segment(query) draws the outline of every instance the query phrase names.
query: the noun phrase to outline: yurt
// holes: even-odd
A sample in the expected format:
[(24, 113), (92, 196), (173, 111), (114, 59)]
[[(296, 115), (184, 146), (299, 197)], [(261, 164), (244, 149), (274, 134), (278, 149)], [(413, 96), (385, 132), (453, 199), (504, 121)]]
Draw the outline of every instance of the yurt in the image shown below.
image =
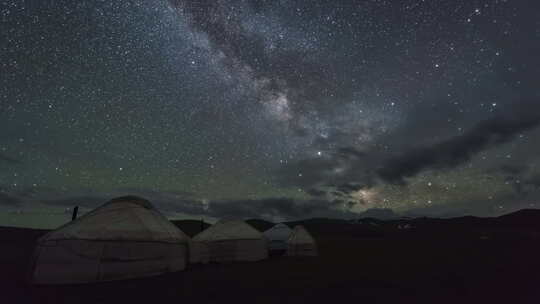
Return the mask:
[(268, 242), (268, 249), (271, 251), (283, 251), (287, 250), (287, 241), (293, 230), (283, 223), (279, 223), (271, 228), (264, 232), (264, 236), (265, 236)]
[(296, 225), (287, 241), (287, 256), (317, 256), (318, 254), (317, 246), (315, 240), (309, 232), (301, 225)]
[(268, 258), (268, 251), (266, 241), (261, 233), (251, 226), (243, 221), (231, 221), (221, 220), (193, 237), (190, 248), (190, 263), (197, 263), (220, 262), (247, 261), (256, 261)]
[(154, 275), (182, 270), (186, 267), (188, 259), (188, 246), (189, 238), (146, 200), (132, 195), (113, 199), (105, 204), (45, 235), (38, 240), (30, 269), (30, 282), (37, 284), (60, 284), (83, 283), (116, 280)]

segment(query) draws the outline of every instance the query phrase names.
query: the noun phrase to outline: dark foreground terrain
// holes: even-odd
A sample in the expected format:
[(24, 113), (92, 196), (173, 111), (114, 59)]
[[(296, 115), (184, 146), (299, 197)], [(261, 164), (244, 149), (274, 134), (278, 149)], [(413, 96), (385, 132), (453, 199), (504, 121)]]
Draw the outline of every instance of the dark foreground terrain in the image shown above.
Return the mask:
[[(277, 257), (254, 263), (215, 264), (191, 266), (183, 272), (141, 279), (95, 284), (68, 286), (30, 286), (25, 283), (24, 275), (35, 241), (45, 231), (11, 228), (0, 228), (0, 303), (268, 303), (338, 303), (354, 301), (358, 303), (540, 303), (540, 240), (538, 236), (540, 216), (533, 211), (520, 213), (495, 219), (461, 218), (449, 220), (437, 220), (423, 219), (385, 222), (370, 220), (355, 223), (320, 219), (303, 222), (319, 241), (320, 256), (316, 258)], [(405, 222), (411, 224), (406, 230), (398, 227)]]

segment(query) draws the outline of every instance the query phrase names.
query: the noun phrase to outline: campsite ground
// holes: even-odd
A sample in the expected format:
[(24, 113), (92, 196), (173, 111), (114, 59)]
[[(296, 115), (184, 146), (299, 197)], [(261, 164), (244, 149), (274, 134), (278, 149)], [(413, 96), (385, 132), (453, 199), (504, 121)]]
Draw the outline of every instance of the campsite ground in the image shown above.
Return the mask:
[(434, 225), (422, 234), (418, 231), (392, 231), (382, 227), (366, 229), (359, 225), (311, 224), (311, 229), (319, 242), (320, 256), (316, 258), (300, 258), (278, 257), (255, 263), (214, 264), (190, 266), (186, 271), (160, 276), (133, 280), (85, 285), (32, 287), (24, 283), (24, 275), (32, 250), (34, 241), (43, 231), (11, 228), (0, 228), (1, 249), (0, 254), (0, 286), (2, 303), (187, 303), (226, 303), (230, 302), (269, 303), (325, 303), (349, 300), (368, 300), (363, 303), (539, 303), (540, 291), (537, 286), (540, 281), (540, 239), (516, 234), (493, 233), (488, 237), (478, 235), (475, 229), (463, 229), (467, 233), (461, 233)]

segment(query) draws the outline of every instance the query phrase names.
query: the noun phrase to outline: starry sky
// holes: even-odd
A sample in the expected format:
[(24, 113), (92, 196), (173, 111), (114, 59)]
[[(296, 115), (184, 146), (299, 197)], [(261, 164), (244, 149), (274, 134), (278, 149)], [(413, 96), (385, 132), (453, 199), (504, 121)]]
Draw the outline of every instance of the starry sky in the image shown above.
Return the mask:
[(53, 226), (69, 218), (69, 208), (79, 204), (86, 211), (117, 195), (133, 194), (148, 198), (170, 217), (260, 217), (275, 220), (321, 216), (349, 218), (390, 208), (397, 214), (413, 216), (499, 215), (523, 208), (536, 208), (540, 202), (540, 97), (540, 2), (529, 0), (322, 1), (172, 0), (79, 1), (63, 0), (1, 0), (0, 11), (0, 225)]

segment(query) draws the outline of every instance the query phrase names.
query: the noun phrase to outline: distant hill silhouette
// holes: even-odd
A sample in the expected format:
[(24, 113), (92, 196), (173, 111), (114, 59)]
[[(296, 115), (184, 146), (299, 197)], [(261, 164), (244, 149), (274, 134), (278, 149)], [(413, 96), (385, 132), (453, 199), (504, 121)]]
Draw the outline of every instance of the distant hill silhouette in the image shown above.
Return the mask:
[(497, 219), (498, 223), (506, 226), (519, 227), (524, 228), (533, 229), (540, 232), (540, 209), (523, 209), (511, 213), (500, 216)]
[(245, 221), (247, 223), (256, 229), (261, 232), (263, 232), (269, 229), (275, 225), (275, 224), (269, 221), (264, 220), (260, 219), (249, 219)]
[(503, 215), (502, 215), (497, 218), (540, 218), (540, 209), (522, 209), (517, 211)]
[(383, 220), (388, 220), (395, 219), (399, 218), (399, 214), (398, 216), (392, 209), (384, 208), (372, 208), (365, 210), (365, 211), (358, 214), (358, 218), (375, 218)]

